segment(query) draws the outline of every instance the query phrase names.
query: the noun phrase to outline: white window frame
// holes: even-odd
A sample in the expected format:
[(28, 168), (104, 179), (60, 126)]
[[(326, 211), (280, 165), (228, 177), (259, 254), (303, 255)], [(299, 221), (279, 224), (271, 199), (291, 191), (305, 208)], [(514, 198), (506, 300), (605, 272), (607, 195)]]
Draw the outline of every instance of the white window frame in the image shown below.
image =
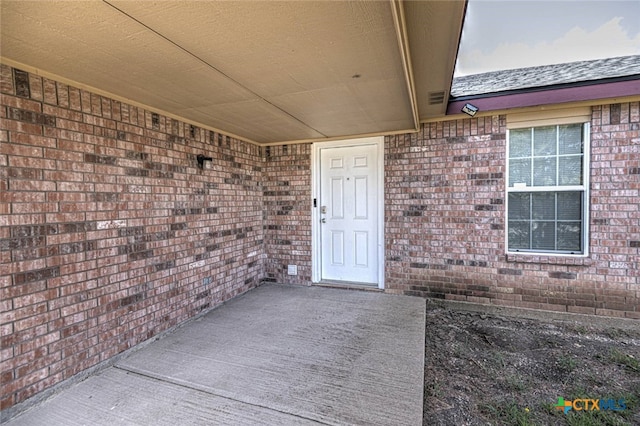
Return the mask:
[[(590, 196), (589, 192), (590, 186), (589, 180), (590, 174), (590, 122), (578, 121), (580, 122), (546, 123), (542, 122), (520, 126), (511, 127), (507, 129), (506, 138), (505, 209), (505, 246), (506, 254), (541, 256), (572, 257), (587, 257), (589, 254), (589, 228)], [(582, 185), (560, 186), (537, 186), (509, 187), (510, 177), (509, 179), (510, 159), (509, 147), (510, 145), (510, 130), (518, 130), (552, 126), (558, 127), (567, 124), (583, 124), (584, 143), (583, 152), (583, 168)], [(539, 192), (543, 193), (568, 192), (575, 192), (581, 191), (583, 195), (582, 206), (582, 228), (581, 232), (582, 250), (580, 253), (573, 253), (564, 251), (548, 250), (509, 250), (509, 194), (514, 193), (528, 193)]]

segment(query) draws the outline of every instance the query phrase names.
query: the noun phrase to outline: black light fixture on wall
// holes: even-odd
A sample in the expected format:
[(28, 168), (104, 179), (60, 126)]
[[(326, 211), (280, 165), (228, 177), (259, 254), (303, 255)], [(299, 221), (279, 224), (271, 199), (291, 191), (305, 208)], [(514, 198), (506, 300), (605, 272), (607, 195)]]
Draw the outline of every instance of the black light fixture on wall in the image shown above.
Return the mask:
[(211, 164), (213, 160), (212, 157), (208, 157), (201, 154), (198, 154), (196, 158), (197, 159), (198, 167), (201, 169), (208, 168), (206, 169), (210, 168)]

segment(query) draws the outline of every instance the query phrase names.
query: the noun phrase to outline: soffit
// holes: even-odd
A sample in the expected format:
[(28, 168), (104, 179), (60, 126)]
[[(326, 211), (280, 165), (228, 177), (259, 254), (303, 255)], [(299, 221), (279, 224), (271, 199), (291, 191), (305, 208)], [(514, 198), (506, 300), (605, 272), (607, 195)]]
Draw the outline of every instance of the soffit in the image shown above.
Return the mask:
[(408, 31), (409, 45), (417, 95), (417, 104), (420, 121), (424, 121), (445, 115), (458, 51), (459, 40), (465, 13), (465, 3), (450, 1), (405, 1), (404, 5), (406, 24)]
[[(411, 84), (398, 41), (399, 29), (390, 2), (310, 2), (116, 1), (3, 1), (1, 5), (2, 57), (179, 117), (259, 143), (313, 140), (416, 129), (412, 109)], [(449, 91), (465, 2), (405, 2), (411, 56), (416, 55), (416, 82), (418, 105), (422, 119), (445, 113), (446, 98), (436, 108), (423, 102), (429, 91)]]

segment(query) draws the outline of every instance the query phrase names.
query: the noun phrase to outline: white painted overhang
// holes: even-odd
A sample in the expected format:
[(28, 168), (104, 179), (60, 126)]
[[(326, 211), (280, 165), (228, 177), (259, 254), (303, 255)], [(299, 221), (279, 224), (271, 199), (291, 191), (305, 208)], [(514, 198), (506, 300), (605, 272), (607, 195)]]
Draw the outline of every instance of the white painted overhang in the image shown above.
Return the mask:
[(0, 51), (3, 63), (48, 77), (55, 78), (211, 129), (261, 144), (322, 140), (415, 131), (420, 122), (445, 115), (466, 5), (465, 1), (144, 1), (99, 0), (83, 1), (46, 1), (2, 0), (0, 7), (1, 38)]

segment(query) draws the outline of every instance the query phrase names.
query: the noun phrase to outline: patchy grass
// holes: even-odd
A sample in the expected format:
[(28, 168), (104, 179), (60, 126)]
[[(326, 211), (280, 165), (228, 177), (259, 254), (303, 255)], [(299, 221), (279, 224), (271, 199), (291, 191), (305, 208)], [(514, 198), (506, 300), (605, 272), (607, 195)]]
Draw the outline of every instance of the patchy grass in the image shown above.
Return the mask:
[(568, 373), (572, 372), (577, 368), (578, 364), (575, 358), (568, 356), (563, 355), (559, 357), (558, 362), (559, 367), (563, 370)]
[(620, 350), (616, 348), (611, 348), (609, 355), (609, 359), (613, 362), (624, 366), (633, 372), (640, 374), (640, 362), (637, 358), (632, 355), (625, 353)]
[(531, 418), (531, 410), (527, 407), (521, 407), (512, 402), (504, 404), (483, 404), (479, 406), (481, 412), (485, 413), (489, 417), (506, 424), (517, 426), (533, 426), (534, 424)]
[[(428, 303), (425, 355), (425, 425), (525, 425), (566, 425), (570, 426), (621, 425), (640, 425), (640, 325), (636, 328), (621, 325), (621, 327), (599, 326), (597, 320), (584, 323), (554, 320), (536, 320), (454, 310), (432, 302)], [(607, 407), (609, 398), (614, 401), (612, 408), (621, 408), (620, 401), (626, 405), (625, 410), (571, 410), (566, 414), (555, 407), (560, 396), (569, 402), (578, 399), (600, 399), (599, 408)]]

